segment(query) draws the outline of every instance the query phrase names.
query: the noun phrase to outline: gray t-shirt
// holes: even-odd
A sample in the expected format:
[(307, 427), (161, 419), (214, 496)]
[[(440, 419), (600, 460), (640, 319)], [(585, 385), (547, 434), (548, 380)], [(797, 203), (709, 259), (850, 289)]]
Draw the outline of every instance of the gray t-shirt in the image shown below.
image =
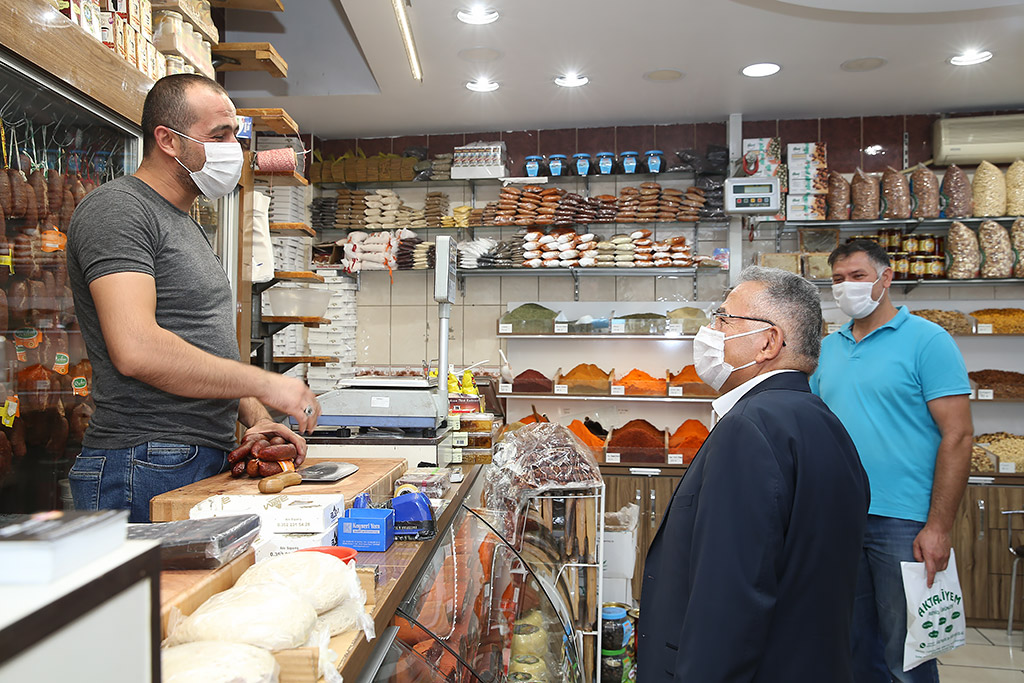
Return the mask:
[(128, 176), (106, 183), (89, 194), (75, 210), (68, 231), (68, 271), (79, 323), (93, 368), (93, 392), (96, 408), (83, 442), (88, 448), (121, 449), (152, 441), (208, 446), (227, 450), (233, 448), (238, 400), (188, 398), (171, 394), (119, 373), (110, 359), (89, 287), (90, 282), (113, 273), (134, 272), (149, 274), (156, 280), (156, 324), (212, 355), (239, 360), (229, 281), (201, 226), (136, 177)]

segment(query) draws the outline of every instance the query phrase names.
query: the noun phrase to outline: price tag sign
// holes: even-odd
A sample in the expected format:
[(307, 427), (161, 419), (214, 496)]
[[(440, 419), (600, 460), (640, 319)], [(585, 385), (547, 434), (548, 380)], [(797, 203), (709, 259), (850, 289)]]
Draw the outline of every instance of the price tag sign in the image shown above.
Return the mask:
[(669, 397), (683, 397), (683, 388), (679, 386), (668, 386), (668, 393)]
[(508, 324), (499, 324), (499, 334), (512, 334), (512, 326), (509, 322)]
[(459, 431), (461, 427), (461, 418), (460, 414), (456, 413), (450, 413), (448, 419), (449, 424), (449, 428), (453, 431)]
[(619, 319), (613, 319), (611, 323), (611, 334), (625, 334), (625, 320)]
[(1016, 466), (1014, 462), (999, 462), (999, 472), (1001, 473), (1016, 474)]
[(617, 464), (621, 462), (620, 455), (619, 453), (612, 453), (610, 452), (606, 454), (606, 463), (613, 464)]
[(554, 334), (568, 334), (568, 323), (555, 323), (554, 328)]
[(831, 334), (837, 332), (843, 328), (843, 324), (839, 323), (827, 323), (827, 334)]
[(623, 386), (611, 386), (611, 396), (623, 396), (625, 395), (624, 391), (625, 387)]
[(452, 443), (454, 447), (458, 448), (462, 448), (468, 446), (468, 433), (464, 432), (457, 432), (453, 434), (453, 439)]
[(992, 324), (979, 323), (977, 326), (977, 334), (981, 335), (984, 334), (990, 335), (994, 333)]
[(994, 400), (994, 391), (990, 389), (979, 389), (977, 393), (978, 393), (978, 400)]
[(568, 386), (563, 384), (554, 385), (554, 394), (559, 395), (568, 395)]
[(512, 383), (499, 383), (499, 393), (512, 393)]
[(668, 336), (682, 336), (683, 332), (683, 327), (681, 323), (669, 323), (667, 327), (666, 334)]
[(669, 453), (668, 456), (668, 465), (683, 465), (683, 458), (682, 454), (673, 454)]
[(462, 448), (452, 448), (452, 462), (456, 464), (461, 464), (463, 461), (463, 452)]

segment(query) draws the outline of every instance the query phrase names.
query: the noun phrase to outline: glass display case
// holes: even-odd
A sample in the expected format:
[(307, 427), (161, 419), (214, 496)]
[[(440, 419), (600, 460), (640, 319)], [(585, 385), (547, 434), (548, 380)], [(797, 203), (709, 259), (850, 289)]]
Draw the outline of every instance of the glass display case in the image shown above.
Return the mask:
[(77, 453), (93, 410), (91, 396), (92, 371), (76, 318), (68, 281), (65, 255), (66, 233), (74, 207), (94, 188), (137, 167), (141, 147), (138, 127), (110, 113), (38, 71), (4, 54), (0, 56), (0, 209), (0, 335), (0, 367), (2, 371), (4, 418), (0, 431), (0, 512), (20, 512), (59, 508), (71, 502), (68, 490), (60, 486)]

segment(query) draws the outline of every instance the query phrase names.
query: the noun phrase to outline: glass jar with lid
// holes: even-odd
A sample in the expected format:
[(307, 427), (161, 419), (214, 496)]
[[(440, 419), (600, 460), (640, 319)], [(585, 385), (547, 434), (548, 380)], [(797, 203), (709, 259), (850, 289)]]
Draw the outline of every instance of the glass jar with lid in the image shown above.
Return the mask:
[(529, 155), (524, 158), (524, 175), (527, 177), (540, 177), (548, 175), (548, 168), (544, 160), (543, 156), (537, 155)]
[(594, 174), (597, 170), (593, 163), (591, 155), (587, 153), (577, 153), (573, 155), (572, 171), (576, 176), (586, 176)]
[(642, 172), (642, 169), (639, 152), (635, 151), (624, 151), (620, 156), (620, 164), (622, 168), (622, 172), (626, 174), (632, 174)]
[(596, 159), (597, 173), (600, 175), (609, 175), (617, 172), (617, 167), (614, 153), (608, 152), (600, 152), (596, 154)]
[(570, 174), (567, 154), (550, 154), (548, 162), (548, 172), (551, 177), (562, 177)]
[(657, 174), (665, 171), (665, 161), (663, 152), (660, 150), (647, 150), (644, 155), (644, 162), (647, 172)]
[(892, 253), (890, 257), (895, 280), (905, 280), (909, 278), (909, 255), (905, 252)]

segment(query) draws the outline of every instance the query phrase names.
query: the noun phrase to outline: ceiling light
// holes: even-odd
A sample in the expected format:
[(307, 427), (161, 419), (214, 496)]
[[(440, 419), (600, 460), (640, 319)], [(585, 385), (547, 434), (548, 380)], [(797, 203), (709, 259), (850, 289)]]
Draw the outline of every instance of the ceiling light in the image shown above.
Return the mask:
[(741, 73), (746, 76), (754, 78), (764, 77), (773, 75), (779, 72), (782, 68), (778, 64), (772, 63), (754, 63), (742, 69)]
[(989, 60), (993, 57), (993, 53), (986, 50), (981, 51), (977, 50), (968, 50), (963, 53), (950, 58), (949, 63), (955, 66), (968, 66), (980, 64)]
[(468, 10), (459, 10), (456, 15), (459, 21), (472, 25), (484, 25), (492, 23), (500, 17), (498, 11), (490, 10), (482, 5), (478, 5)]
[(589, 83), (589, 79), (588, 77), (572, 73), (571, 73), (555, 78), (554, 81), (558, 86), (569, 88), (579, 87)]
[(643, 76), (644, 79), (655, 82), (667, 82), (679, 80), (684, 77), (684, 73), (678, 70), (672, 69), (660, 69), (645, 73)]
[(419, 81), (423, 80), (423, 74), (413, 36), (406, 5), (407, 0), (392, 0), (393, 8), (407, 55), (413, 78)]
[(887, 60), (879, 57), (865, 57), (863, 58), (857, 58), (845, 61), (840, 66), (841, 69), (848, 72), (864, 72), (877, 69), (887, 64)]
[(468, 82), (466, 86), (470, 91), (485, 93), (494, 91), (499, 88), (499, 83), (491, 81), (485, 78), (480, 78), (475, 81)]

